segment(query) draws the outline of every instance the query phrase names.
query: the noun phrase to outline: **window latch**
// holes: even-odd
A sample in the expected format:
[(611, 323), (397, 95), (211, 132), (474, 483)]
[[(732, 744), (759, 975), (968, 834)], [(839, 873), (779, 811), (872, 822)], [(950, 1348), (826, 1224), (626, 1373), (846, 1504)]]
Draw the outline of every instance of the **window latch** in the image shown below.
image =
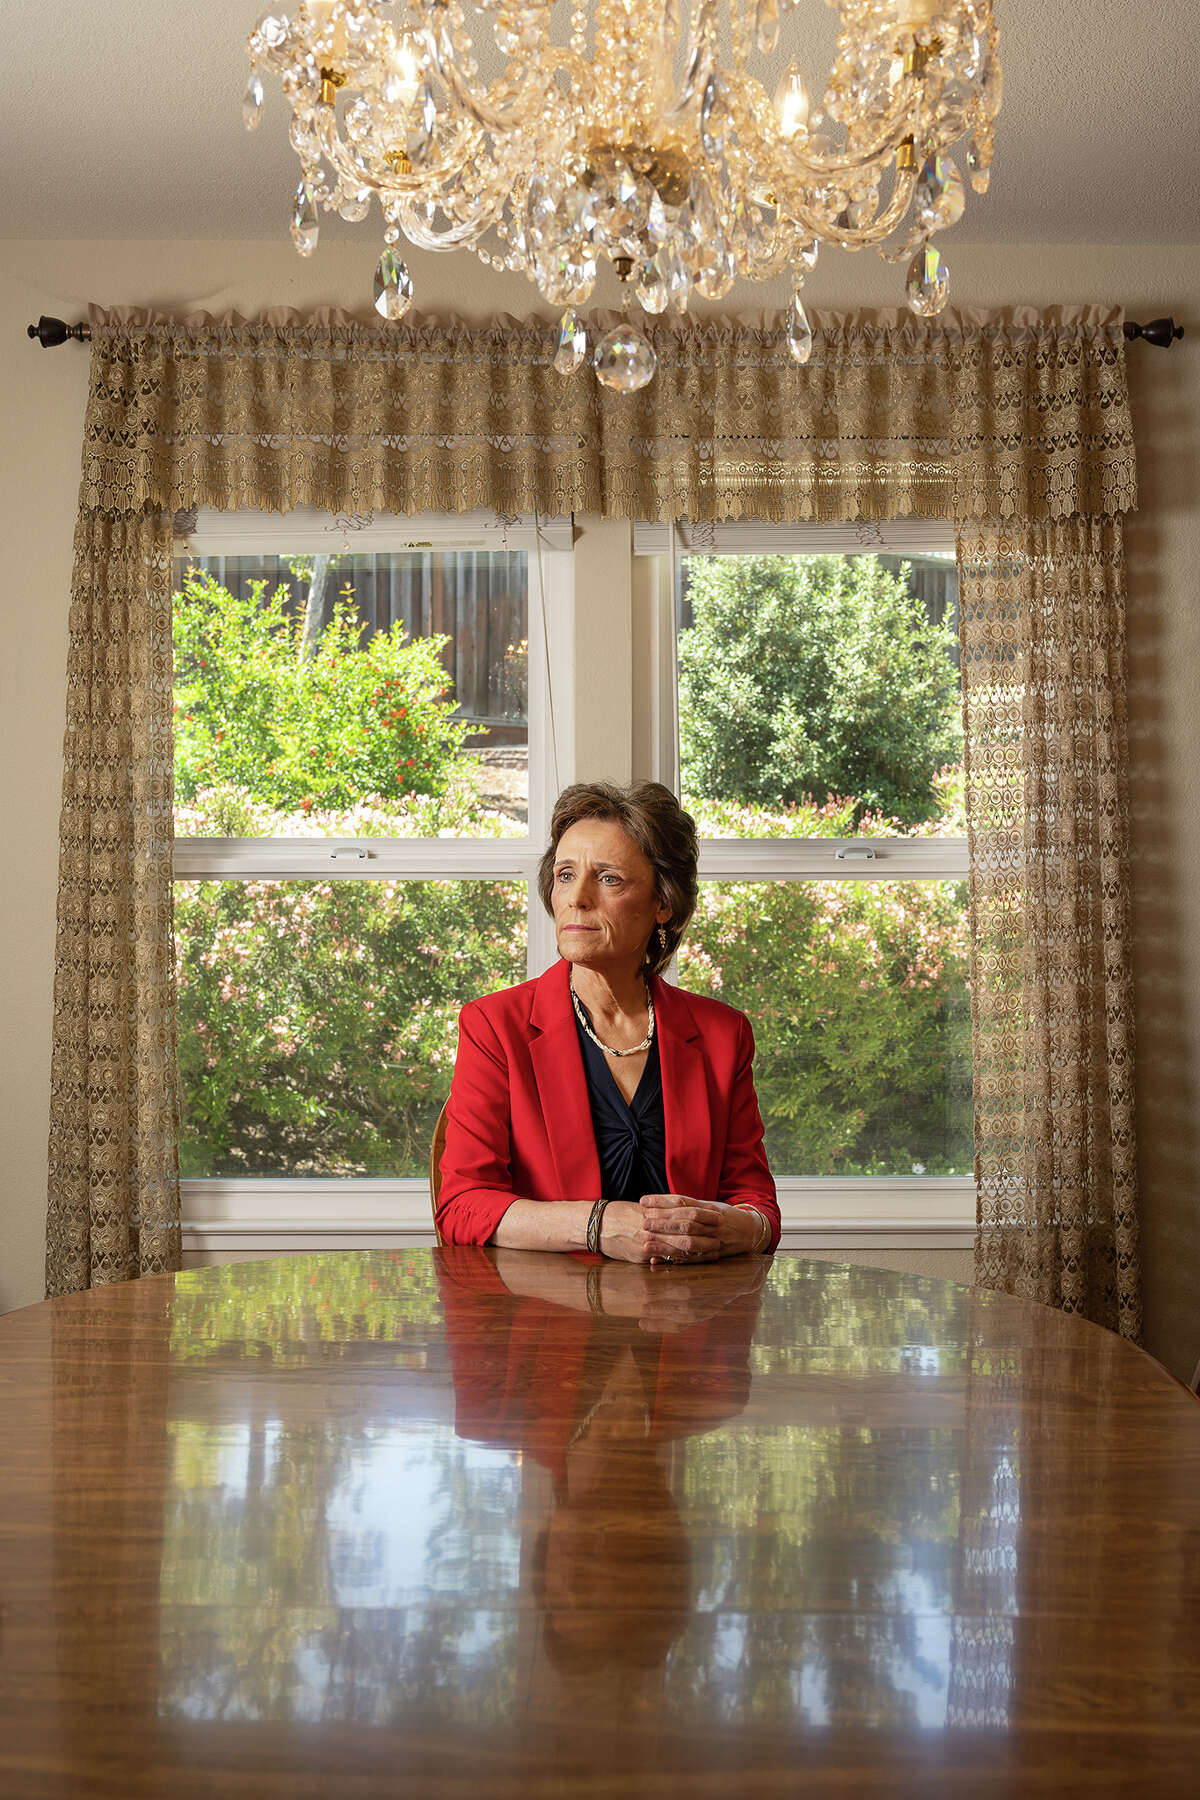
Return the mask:
[(368, 860), (369, 853), (366, 849), (359, 847), (349, 847), (330, 850), (330, 860)]
[(868, 860), (876, 860), (876, 853), (873, 848), (864, 846), (849, 846), (835, 850), (835, 857), (839, 860), (859, 859)]

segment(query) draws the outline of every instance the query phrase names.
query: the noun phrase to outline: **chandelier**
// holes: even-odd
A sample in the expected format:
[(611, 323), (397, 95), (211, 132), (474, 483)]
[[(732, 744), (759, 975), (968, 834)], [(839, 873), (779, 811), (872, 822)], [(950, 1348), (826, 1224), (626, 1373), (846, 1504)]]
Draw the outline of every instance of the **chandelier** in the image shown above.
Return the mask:
[[(784, 334), (791, 356), (804, 363), (813, 343), (800, 291), (823, 243), (853, 250), (875, 245), (888, 261), (907, 264), (907, 303), (917, 315), (933, 316), (946, 305), (949, 272), (932, 236), (957, 222), (966, 206), (963, 172), (951, 150), (963, 148), (971, 187), (986, 192), (1002, 83), (991, 0), (825, 0), (839, 14), (835, 57), (822, 94), (813, 102), (803, 68), (780, 47), (800, 37), (800, 0), (316, 0), (299, 0), (292, 14), (265, 14), (250, 38), (244, 123), (256, 129), (263, 107), (262, 70), (277, 74), (291, 109), (290, 138), (302, 164), (291, 235), (303, 256), (317, 245), (320, 208), (360, 222), (380, 197), (384, 243), (374, 282), (374, 305), (384, 319), (399, 320), (410, 306), (414, 286), (399, 249), (401, 238), (428, 251), (471, 247), (484, 265), (524, 274), (562, 315), (555, 366), (566, 375), (591, 357), (599, 381), (625, 392), (643, 387), (655, 374), (655, 352), (634, 314), (684, 313), (693, 294), (719, 300), (739, 277), (764, 281), (790, 272), (795, 287)], [(583, 315), (603, 258), (621, 281), (622, 319), (593, 342)]]

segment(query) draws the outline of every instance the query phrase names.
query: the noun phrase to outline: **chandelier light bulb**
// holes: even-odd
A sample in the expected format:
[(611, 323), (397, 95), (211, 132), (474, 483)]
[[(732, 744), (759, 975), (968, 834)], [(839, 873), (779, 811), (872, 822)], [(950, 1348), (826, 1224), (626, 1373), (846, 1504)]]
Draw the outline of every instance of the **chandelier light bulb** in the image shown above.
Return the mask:
[(774, 102), (781, 136), (789, 141), (807, 126), (810, 107), (809, 97), (801, 74), (794, 64), (789, 67), (777, 88)]
[(943, 0), (893, 0), (891, 11), (896, 24), (901, 27), (913, 30), (932, 24), (943, 4)]
[[(293, 10), (264, 14), (249, 41), (251, 80), (243, 100), (244, 124), (255, 130), (262, 112), (262, 75), (277, 76), (290, 107), (289, 136), (302, 164), (291, 229), (301, 255), (316, 249), (321, 210), (361, 221), (378, 198), (385, 223), (374, 300), (382, 318), (403, 317), (413, 288), (397, 247), (402, 237), (422, 250), (471, 249), (485, 266), (523, 274), (562, 321), (555, 367), (632, 394), (653, 378), (656, 356), (649, 339), (633, 324), (593, 334), (580, 314), (604, 262), (625, 275), (627, 298), (645, 313), (685, 313), (693, 295), (720, 300), (741, 280), (774, 280), (790, 267), (799, 284), (823, 243), (877, 252), (907, 270), (908, 304), (919, 317), (932, 317), (946, 304), (949, 272), (932, 238), (959, 220), (968, 196), (988, 189), (1002, 81), (992, 0), (827, 0), (840, 16), (835, 61), (822, 81), (792, 58), (804, 42), (795, 0), (577, 0), (569, 10), (526, 0), (299, 0)], [(803, 363), (811, 350), (811, 330), (798, 303), (781, 326), (780, 351)]]
[(382, 85), (382, 96), (385, 101), (408, 110), (413, 106), (421, 85), (421, 63), (415, 42), (410, 33), (402, 33), (388, 60), (387, 72)]

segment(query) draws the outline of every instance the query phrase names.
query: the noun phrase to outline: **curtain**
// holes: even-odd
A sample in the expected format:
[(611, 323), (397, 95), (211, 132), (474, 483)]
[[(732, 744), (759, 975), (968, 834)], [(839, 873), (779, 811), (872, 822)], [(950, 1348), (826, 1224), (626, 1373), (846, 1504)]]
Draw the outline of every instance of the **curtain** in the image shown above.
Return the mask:
[(489, 510), (659, 519), (876, 520), (915, 515), (953, 520), (961, 543), (972, 890), (980, 1278), (1138, 1332), (1131, 1089), (1121, 516), (1136, 503), (1135, 474), (1120, 314), (1091, 308), (1000, 313), (949, 313), (933, 324), (898, 314), (813, 315), (814, 354), (802, 369), (782, 351), (778, 323), (652, 324), (659, 373), (639, 395), (619, 395), (553, 370), (554, 329), (541, 321), (367, 326), (337, 313), (268, 313), (255, 320), (93, 311), (91, 382), (84, 437), (64, 794), (48, 1251), (49, 1292), (177, 1264), (178, 1232), (170, 931), (169, 518), (199, 505), (345, 513)]
[(69, 640), (54, 995), (46, 1293), (50, 1295), (180, 1266), (175, 1055), (175, 996), (171, 921), (172, 761), (171, 521), (156, 513), (108, 514), (81, 507), (76, 533)]
[(960, 534), (960, 606), (967, 773), (977, 1188), (976, 1280), (981, 1284), (1074, 1312), (1136, 1339), (1140, 1333), (1129, 898), (1124, 591), (1121, 522), (1093, 516), (1025, 526), (1019, 533), (979, 528)]

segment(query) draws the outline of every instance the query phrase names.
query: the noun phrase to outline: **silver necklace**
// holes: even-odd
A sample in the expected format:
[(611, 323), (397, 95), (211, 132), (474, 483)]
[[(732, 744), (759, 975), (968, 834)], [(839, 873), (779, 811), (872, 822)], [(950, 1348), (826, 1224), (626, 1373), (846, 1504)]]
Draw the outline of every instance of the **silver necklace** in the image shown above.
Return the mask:
[(574, 988), (572, 971), (569, 981), (572, 1002), (579, 1024), (594, 1044), (610, 1057), (630, 1056), (648, 1050), (653, 1040), (655, 1029), (655, 1014), (648, 984), (646, 984), (646, 999), (648, 1015), (648, 1023), (646, 1035), (640, 1043), (629, 1049), (615, 1049), (602, 1042), (592, 1028)]

